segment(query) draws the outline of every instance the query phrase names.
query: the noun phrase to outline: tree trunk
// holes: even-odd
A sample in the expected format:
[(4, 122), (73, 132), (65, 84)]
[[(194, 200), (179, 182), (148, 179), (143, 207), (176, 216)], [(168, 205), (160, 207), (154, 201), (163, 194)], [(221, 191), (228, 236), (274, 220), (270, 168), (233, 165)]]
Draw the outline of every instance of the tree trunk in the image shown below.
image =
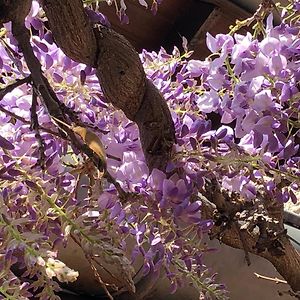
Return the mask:
[[(147, 164), (150, 170), (157, 168), (164, 170), (171, 156), (172, 148), (175, 141), (175, 130), (171, 115), (165, 101), (159, 92), (150, 81), (146, 81), (146, 76), (141, 62), (137, 53), (132, 46), (124, 37), (110, 29), (100, 25), (93, 29), (94, 35), (91, 34), (92, 27), (84, 10), (81, 0), (42, 0), (43, 6), (49, 21), (49, 24), (55, 40), (57, 44), (69, 57), (78, 62), (85, 63), (97, 69), (97, 74), (105, 97), (109, 101), (116, 107), (121, 109), (129, 119), (137, 123), (139, 129), (141, 142)], [(95, 53), (91, 53), (94, 49)]]

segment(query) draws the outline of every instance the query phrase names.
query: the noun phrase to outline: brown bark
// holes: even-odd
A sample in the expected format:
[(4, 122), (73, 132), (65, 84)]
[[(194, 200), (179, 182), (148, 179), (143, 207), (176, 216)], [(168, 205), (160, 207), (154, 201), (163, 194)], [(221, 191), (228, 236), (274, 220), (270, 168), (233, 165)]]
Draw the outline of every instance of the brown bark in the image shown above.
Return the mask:
[[(56, 42), (66, 55), (75, 61), (78, 61), (88, 65), (94, 65), (97, 57), (97, 46), (96, 39), (94, 35), (92, 27), (82, 7), (82, 1), (51, 1), (43, 0), (43, 6), (47, 14), (50, 27), (55, 29), (55, 40)], [(73, 20), (77, 20), (74, 25)], [(80, 26), (75, 25), (76, 24), (80, 24)]]
[[(252, 236), (251, 234), (244, 232), (244, 239), (250, 252), (257, 255), (263, 257), (272, 263), (277, 270), (289, 284), (294, 291), (300, 291), (300, 257), (299, 253), (293, 246), (290, 242), (287, 237), (282, 237), (281, 241), (284, 247), (284, 255), (280, 256), (271, 255), (268, 251), (258, 254), (256, 250), (255, 251), (255, 246), (258, 236)], [(243, 246), (239, 237), (239, 235), (236, 229), (232, 228), (231, 230), (226, 231), (226, 233), (222, 236), (221, 241), (225, 244), (234, 248), (243, 249)]]
[[(139, 129), (142, 146), (147, 164), (150, 170), (157, 168), (164, 170), (172, 152), (172, 147), (175, 142), (175, 131), (173, 122), (168, 108), (163, 98), (157, 89), (147, 80), (142, 64), (137, 53), (129, 42), (122, 36), (110, 29), (100, 25), (94, 28), (94, 36), (91, 36), (90, 32), (86, 27), (89, 22), (83, 8), (81, 0), (44, 0), (42, 2), (55, 40), (59, 47), (71, 58), (79, 62), (87, 63), (86, 57), (86, 53), (90, 53), (91, 49), (96, 50), (93, 56), (91, 53), (88, 57), (95, 57), (88, 64), (91, 66), (96, 67), (98, 76), (104, 96), (116, 107), (122, 110), (129, 119), (137, 123)], [(84, 38), (76, 36), (83, 33), (88, 32)], [(84, 30), (80, 30), (83, 26)]]
[(108, 101), (112, 103), (116, 107), (122, 110), (130, 120), (134, 120), (142, 103), (146, 88), (146, 76), (141, 62), (137, 53), (125, 38), (112, 30), (103, 26), (98, 26), (94, 31), (97, 38), (98, 48), (97, 67), (97, 76), (101, 85), (102, 90)]
[(2, 24), (11, 21), (17, 13), (20, 20), (24, 20), (25, 18), (28, 14), (30, 10), (31, 6), (31, 0), (13, 0), (15, 1), (7, 0), (0, 0), (0, 27), (2, 27)]
[[(285, 234), (280, 236), (279, 240), (283, 247), (284, 251), (282, 255), (275, 255), (271, 253), (268, 250), (258, 253), (257, 248), (257, 242), (259, 238), (259, 235), (247, 230), (240, 230), (238, 226), (231, 226), (220, 233), (220, 228), (215, 225), (211, 231), (212, 236), (218, 236), (218, 239), (223, 243), (234, 248), (241, 249), (260, 256), (263, 257), (272, 263), (277, 270), (288, 283), (295, 292), (300, 290), (300, 254), (293, 246)], [(220, 208), (221, 202), (225, 203), (226, 201), (221, 194), (216, 191), (215, 194), (210, 197), (214, 203), (213, 203), (203, 196), (201, 198), (203, 206), (202, 212), (204, 218), (211, 218)], [(284, 231), (283, 223), (278, 220), (279, 222), (277, 226), (277, 232)], [(277, 212), (276, 214), (281, 218), (283, 211), (283, 209), (280, 217)], [(241, 241), (241, 233), (243, 238)]]
[(170, 159), (172, 147), (175, 139), (175, 132), (172, 119), (167, 105), (162, 96), (150, 80), (147, 80), (146, 85), (146, 91), (142, 105), (139, 110), (134, 119), (139, 128), (141, 144), (145, 155), (146, 161), (150, 169), (153, 167), (163, 170), (165, 169), (165, 165)]

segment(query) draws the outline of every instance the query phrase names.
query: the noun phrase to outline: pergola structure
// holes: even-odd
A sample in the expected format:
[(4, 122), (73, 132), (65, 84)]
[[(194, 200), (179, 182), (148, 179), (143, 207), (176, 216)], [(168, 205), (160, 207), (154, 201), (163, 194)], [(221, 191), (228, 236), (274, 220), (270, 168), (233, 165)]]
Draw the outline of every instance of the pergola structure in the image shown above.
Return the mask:
[[(230, 25), (235, 24), (236, 19), (242, 20), (250, 16), (250, 13), (231, 1), (227, 0), (163, 0), (159, 7), (157, 14), (154, 17), (151, 11), (144, 8), (135, 1), (130, 1), (126, 2), (130, 24), (121, 24), (115, 13), (115, 6), (109, 6), (104, 2), (100, 4), (101, 12), (108, 17), (113, 29), (126, 37), (135, 47), (138, 52), (144, 49), (149, 50), (158, 50), (161, 46), (170, 51), (175, 45), (179, 47), (181, 46), (183, 35), (188, 40), (190, 50), (194, 50), (194, 57), (198, 59), (204, 58), (210, 53), (205, 44), (206, 32), (210, 32), (213, 35), (220, 33), (228, 33)], [(239, 1), (244, 4), (248, 1)]]

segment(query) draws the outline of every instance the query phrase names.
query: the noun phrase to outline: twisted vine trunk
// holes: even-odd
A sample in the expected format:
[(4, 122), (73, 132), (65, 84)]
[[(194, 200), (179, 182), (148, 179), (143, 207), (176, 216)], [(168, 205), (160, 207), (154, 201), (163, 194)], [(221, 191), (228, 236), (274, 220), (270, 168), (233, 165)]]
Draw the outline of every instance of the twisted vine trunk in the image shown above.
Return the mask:
[(147, 80), (142, 64), (137, 53), (129, 42), (121, 35), (110, 29), (100, 25), (94, 28), (90, 22), (84, 10), (81, 0), (43, 0), (42, 4), (48, 18), (50, 27), (56, 43), (64, 52), (68, 56), (74, 60), (96, 68), (96, 73), (105, 97), (116, 107), (122, 110), (129, 119), (137, 123), (139, 129), (141, 142), (147, 164), (150, 170), (157, 168), (164, 170), (170, 158), (172, 147), (175, 142), (175, 128), (169, 110), (163, 97), (151, 82)]

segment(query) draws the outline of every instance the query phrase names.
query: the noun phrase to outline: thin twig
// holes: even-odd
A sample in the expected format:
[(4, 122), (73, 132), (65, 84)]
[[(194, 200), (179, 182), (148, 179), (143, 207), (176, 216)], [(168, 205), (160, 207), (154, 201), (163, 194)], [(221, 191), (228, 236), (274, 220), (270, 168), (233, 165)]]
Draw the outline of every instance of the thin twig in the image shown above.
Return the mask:
[(101, 277), (98, 271), (93, 262), (91, 257), (88, 255), (86, 253), (82, 247), (82, 245), (81, 244), (73, 234), (70, 234), (70, 235), (73, 240), (82, 250), (86, 258), (90, 265), (90, 266), (94, 273), (94, 275), (97, 280), (100, 284), (104, 290), (106, 294), (110, 300), (114, 300), (113, 296), (112, 296), (108, 290), (106, 285), (101, 278)]
[(278, 10), (273, 0), (262, 0), (257, 9), (255, 13), (250, 17), (246, 19), (241, 21), (237, 21), (235, 26), (231, 29), (230, 34), (232, 34), (239, 30), (244, 26), (248, 27), (254, 22), (263, 22), (263, 21), (268, 14), (273, 10), (275, 10), (278, 14), (281, 19), (281, 15)]
[(121, 203), (123, 203), (123, 204), (129, 199), (127, 199), (129, 194), (123, 190), (123, 188), (121, 186), (111, 174), (106, 169), (103, 175), (103, 177), (107, 179), (108, 182), (113, 184), (115, 187), (119, 195)]
[(31, 80), (31, 75), (28, 76), (22, 79), (18, 79), (13, 83), (9, 85), (4, 88), (0, 89), (0, 100), (8, 93), (13, 91), (13, 90), (19, 86), (24, 84), (25, 83), (29, 83)]
[(90, 257), (86, 255), (86, 257), (90, 265), (90, 266), (94, 273), (94, 275), (97, 280), (100, 284), (104, 290), (106, 294), (110, 300), (114, 300), (113, 296), (111, 295), (106, 286), (106, 285), (101, 278), (101, 277), (97, 269), (93, 263), (93, 261), (89, 258)]
[(122, 160), (122, 159), (113, 155), (106, 153), (107, 158), (108, 158), (121, 162)]
[[(5, 114), (22, 122), (25, 124), (31, 125), (31, 121), (27, 120), (24, 118), (6, 109), (2, 106), (0, 104), (0, 111), (4, 112)], [(39, 125), (39, 129), (51, 134), (57, 137), (62, 137), (59, 134), (59, 133), (52, 131), (52, 130)], [(67, 138), (66, 140), (68, 140)]]
[(2, 37), (0, 40), (1, 42), (4, 46), (7, 54), (12, 61), (15, 65), (20, 73), (24, 76), (25, 76), (25, 74), (22, 68), (22, 64), (20, 58), (21, 60), (21, 55), (18, 53), (13, 49), (7, 43)]
[(46, 157), (45, 152), (45, 142), (42, 137), (39, 131), (39, 125), (37, 113), (37, 104), (38, 106), (37, 99), (37, 95), (35, 90), (33, 87), (32, 101), (31, 110), (30, 108), (31, 118), (31, 124), (30, 129), (34, 131), (35, 131), (35, 136), (38, 142), (39, 148), (38, 146), (39, 156), (37, 163), (32, 167), (38, 166), (39, 165), (43, 170), (45, 167), (45, 161)]
[(270, 277), (258, 274), (259, 273), (254, 273), (254, 274), (257, 278), (266, 280), (274, 282), (277, 284), (281, 283), (286, 284), (287, 284), (287, 281), (280, 279), (276, 277), (272, 278), (274, 277)]
[[(102, 269), (106, 272), (115, 280), (120, 282), (120, 279), (119, 279), (106, 268), (95, 258), (97, 257), (91, 257), (92, 260)], [(75, 236), (71, 233), (70, 235), (75, 243), (79, 246), (84, 253), (85, 253), (83, 248), (79, 241), (77, 240)], [(112, 284), (110, 284), (111, 287), (115, 289), (119, 289), (118, 288), (116, 285)], [(107, 283), (106, 285), (108, 285)]]
[(14, 50), (3, 38), (1, 38), (1, 42), (2, 42), (7, 51), (5, 52), (11, 52), (6, 54), (12, 54), (8, 56), (12, 57), (10, 56), (12, 55), (18, 58), (19, 60), (20, 58), (21, 57), (19, 53)]
[[(102, 269), (106, 272), (115, 280), (120, 283), (120, 279), (111, 272), (99, 262), (96, 258), (97, 257), (93, 257), (93, 261)], [(117, 285), (112, 284), (110, 285), (116, 290), (120, 289), (116, 286)]]

